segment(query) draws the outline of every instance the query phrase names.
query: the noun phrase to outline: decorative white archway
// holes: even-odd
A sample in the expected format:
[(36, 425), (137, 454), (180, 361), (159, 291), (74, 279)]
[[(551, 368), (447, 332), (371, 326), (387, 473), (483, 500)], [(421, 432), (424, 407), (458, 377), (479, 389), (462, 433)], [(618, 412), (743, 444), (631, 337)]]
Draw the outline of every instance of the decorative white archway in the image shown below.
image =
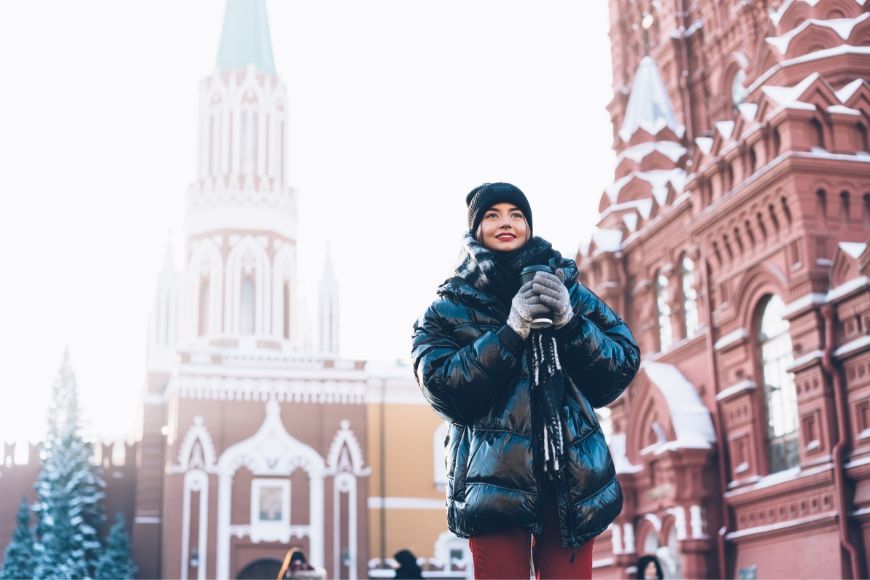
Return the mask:
[(251, 526), (232, 526), (230, 520), (233, 476), (242, 465), (249, 469), (254, 476), (276, 476), (289, 477), (299, 466), (307, 472), (309, 479), (310, 520), (308, 525), (280, 526), (279, 535), (273, 539), (288, 543), (291, 536), (309, 537), (310, 561), (314, 566), (324, 566), (324, 478), (326, 470), (324, 460), (314, 449), (292, 437), (283, 425), (280, 414), (280, 406), (274, 399), (267, 402), (265, 420), (255, 435), (228, 448), (221, 456), (218, 463), (219, 479), (218, 506), (217, 578), (228, 579), (230, 575), (230, 541), (233, 534), (238, 536), (251, 535), (253, 541), (257, 541), (251, 533)]
[(213, 441), (201, 416), (197, 415), (186, 433), (179, 450), (178, 463), (171, 468), (171, 473), (184, 473), (182, 501), (182, 543), (180, 567), (180, 580), (187, 580), (191, 553), (191, 514), (193, 502), (193, 494), (199, 493), (198, 510), (199, 515), (197, 530), (196, 546), (198, 564), (197, 569), (197, 580), (205, 580), (207, 576), (207, 563), (209, 503), (208, 497), (209, 485), (209, 477), (217, 472), (216, 454)]
[(348, 576), (349, 580), (356, 580), (358, 555), (357, 522), (358, 501), (357, 496), (357, 478), (370, 476), (371, 469), (365, 466), (361, 447), (352, 430), (348, 420), (342, 420), (327, 455), (327, 473), (333, 476), (333, 577), (340, 577), (342, 560), (340, 556), (341, 546), (341, 495), (347, 494), (348, 549), (347, 558)]

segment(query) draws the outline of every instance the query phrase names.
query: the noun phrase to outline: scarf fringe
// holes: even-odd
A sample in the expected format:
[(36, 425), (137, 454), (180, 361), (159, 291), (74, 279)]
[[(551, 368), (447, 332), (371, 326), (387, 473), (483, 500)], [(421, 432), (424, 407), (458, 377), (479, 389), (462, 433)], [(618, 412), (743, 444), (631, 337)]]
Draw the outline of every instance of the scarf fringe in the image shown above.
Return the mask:
[(564, 438), (560, 412), (563, 390), (563, 376), (556, 341), (551, 332), (534, 330), (530, 336), (531, 342), (532, 393), (538, 404), (532, 407), (542, 412), (542, 421), (537, 428), (539, 435), (534, 438), (538, 441), (538, 451), (543, 459), (541, 466), (544, 473), (550, 479), (557, 479), (564, 464)]

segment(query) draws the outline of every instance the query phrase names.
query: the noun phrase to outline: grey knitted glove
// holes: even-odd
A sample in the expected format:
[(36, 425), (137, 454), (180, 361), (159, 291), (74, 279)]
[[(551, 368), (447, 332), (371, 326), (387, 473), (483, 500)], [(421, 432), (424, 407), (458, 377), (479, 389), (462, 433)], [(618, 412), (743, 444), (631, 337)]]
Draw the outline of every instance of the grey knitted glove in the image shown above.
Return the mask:
[(506, 324), (515, 331), (522, 339), (527, 339), (530, 331), (530, 325), (533, 319), (549, 314), (549, 308), (542, 303), (540, 297), (532, 289), (533, 283), (529, 282), (522, 285), (512, 301), (510, 313)]
[(557, 269), (555, 275), (547, 272), (537, 272), (533, 281), (532, 291), (540, 298), (540, 302), (546, 306), (552, 313), (554, 329), (558, 329), (569, 323), (573, 316), (573, 311), (571, 307), (569, 294), (564, 282), (564, 273), (563, 269)]

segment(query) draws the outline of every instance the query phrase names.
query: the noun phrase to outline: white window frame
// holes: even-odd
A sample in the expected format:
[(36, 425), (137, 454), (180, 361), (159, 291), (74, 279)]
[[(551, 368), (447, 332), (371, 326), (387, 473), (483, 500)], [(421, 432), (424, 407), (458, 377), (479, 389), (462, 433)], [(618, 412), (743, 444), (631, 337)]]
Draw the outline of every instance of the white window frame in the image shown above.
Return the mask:
[(690, 338), (696, 335), (699, 325), (699, 320), (697, 304), (697, 293), (695, 289), (695, 278), (697, 274), (697, 269), (694, 261), (689, 256), (684, 255), (680, 264), (680, 279), (684, 303), (683, 308), (685, 337)]
[[(253, 479), (251, 485), (251, 512), (250, 516), (251, 538), (255, 541), (277, 541), (286, 536), (286, 532), (290, 525), (290, 502), (291, 482), (286, 479)], [(276, 488), (280, 488), (281, 496), (281, 519), (277, 521), (262, 521), (259, 516), (259, 510), (262, 488)]]

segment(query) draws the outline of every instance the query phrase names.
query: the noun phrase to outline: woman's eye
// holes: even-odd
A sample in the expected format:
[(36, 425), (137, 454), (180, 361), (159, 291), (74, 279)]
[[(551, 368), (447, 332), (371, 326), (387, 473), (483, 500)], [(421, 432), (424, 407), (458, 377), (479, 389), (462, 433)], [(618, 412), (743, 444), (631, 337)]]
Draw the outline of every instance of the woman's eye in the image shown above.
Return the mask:
[(485, 215), (485, 219), (496, 218), (497, 216), (497, 214), (491, 213), (492, 214), (487, 214)]
[(517, 219), (522, 219), (523, 217), (522, 213), (518, 212), (514, 212), (511, 217)]

